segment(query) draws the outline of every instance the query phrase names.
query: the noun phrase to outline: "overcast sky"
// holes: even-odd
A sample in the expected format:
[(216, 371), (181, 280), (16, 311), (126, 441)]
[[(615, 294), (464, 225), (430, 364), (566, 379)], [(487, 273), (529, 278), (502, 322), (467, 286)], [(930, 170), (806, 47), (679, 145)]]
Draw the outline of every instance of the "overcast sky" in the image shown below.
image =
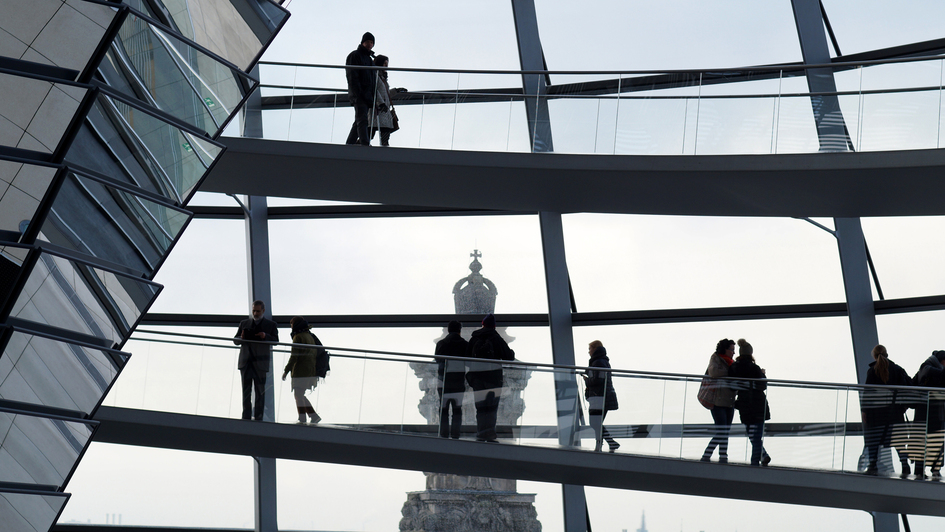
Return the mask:
[[(836, 302), (844, 300), (835, 238), (802, 220), (572, 214), (564, 217), (568, 265), (579, 311), (595, 311)], [(498, 285), (498, 313), (547, 312), (537, 216), (276, 221), (270, 225), (273, 283), (272, 311), (277, 314), (452, 313), (452, 285), (467, 273), (472, 249), (482, 251), (483, 274)], [(535, 0), (545, 55), (552, 70), (720, 68), (801, 60), (789, 1), (572, 2)], [(458, 7), (442, 2), (322, 2), (295, 0), (288, 6), (293, 15), (264, 60), (340, 65), (366, 30), (376, 35), (376, 51), (389, 56), (394, 67), (519, 69), (510, 1), (486, 0)], [(61, 521), (104, 523), (107, 515), (121, 513), (124, 525), (252, 527), (252, 459), (96, 444), (89, 449), (67, 490), (73, 494)], [(848, 323), (842, 318), (577, 328), (574, 333), (577, 359), (582, 360), (588, 341), (602, 339), (616, 368), (699, 374), (719, 337), (744, 337), (753, 343), (758, 361), (776, 379), (856, 382)], [(870, 517), (864, 512), (586, 488), (594, 531), (636, 530), (643, 510), (651, 532), (692, 531), (871, 530)], [(424, 489), (422, 473), (279, 461), (279, 524), (285, 530), (396, 531), (406, 492)], [(194, 220), (155, 281), (166, 285), (154, 312), (242, 313), (248, 304), (243, 222)], [(230, 357), (208, 350), (170, 352), (133, 341), (127, 348), (135, 355), (108, 401), (123, 406), (234, 415), (233, 387), (237, 373)], [(863, 219), (863, 226), (886, 298), (945, 294), (945, 219)], [(823, 1), (844, 54), (941, 37), (945, 2)], [(942, 312), (878, 317), (879, 336), (894, 359), (912, 373), (931, 350), (945, 347), (939, 332)], [(352, 330), (317, 330), (325, 344), (410, 352), (430, 352), (439, 329)], [(520, 481), (518, 491), (537, 494), (536, 507), (545, 532), (562, 531), (560, 486)], [(473, 135), (475, 140), (527, 150), (521, 109), (495, 106), (487, 112), (506, 116), (503, 128)], [(550, 342), (546, 329), (510, 328), (519, 360), (550, 362)], [(294, 134), (317, 136), (328, 126), (332, 140), (343, 136), (352, 118), (348, 108), (333, 114), (334, 124), (293, 114)], [(327, 421), (347, 419), (342, 370), (319, 393), (332, 394), (318, 410)], [(420, 395), (414, 378), (407, 373), (395, 381), (403, 402), (394, 406), (409, 418), (419, 416), (410, 402)], [(526, 414), (549, 411), (541, 393), (551, 387), (534, 376), (534, 396), (526, 395)], [(392, 144), (409, 145), (420, 118), (410, 111), (404, 131), (393, 134)], [(912, 531), (939, 530), (943, 520), (911, 517)], [(391, 72), (391, 83), (415, 90), (434, 87), (411, 85), (407, 74)], [(281, 389), (276, 412), (292, 417), (289, 392)], [(629, 406), (607, 417), (610, 422), (632, 423)], [(557, 140), (586, 116), (554, 126)], [(790, 416), (788, 405), (772, 405), (776, 415)], [(199, 197), (202, 202), (231, 204), (228, 198)], [(424, 125), (431, 128), (437, 110), (429, 109)], [(501, 79), (497, 86), (513, 86), (515, 77)], [(232, 330), (206, 330), (224, 336), (236, 332)], [(290, 120), (283, 115), (270, 121), (277, 125)], [(327, 80), (340, 88), (340, 74)]]

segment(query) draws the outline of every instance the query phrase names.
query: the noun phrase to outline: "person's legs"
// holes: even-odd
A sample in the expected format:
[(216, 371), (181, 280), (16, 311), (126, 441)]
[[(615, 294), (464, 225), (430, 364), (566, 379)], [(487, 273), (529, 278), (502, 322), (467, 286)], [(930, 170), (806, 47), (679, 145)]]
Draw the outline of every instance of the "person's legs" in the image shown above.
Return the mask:
[(445, 438), (449, 437), (449, 415), (451, 411), (450, 405), (450, 401), (447, 397), (447, 394), (440, 392), (440, 402), (441, 404), (439, 429), (438, 433), (439, 437)]
[(600, 396), (592, 396), (587, 398), (588, 404), (588, 412), (589, 422), (595, 434), (595, 452), (600, 452), (602, 448), (603, 435), (602, 431), (604, 414), (603, 409), (604, 398)]
[(259, 375), (255, 370), (252, 373), (253, 386), (255, 391), (254, 418), (255, 420), (259, 421), (263, 420), (264, 409), (265, 405), (265, 374)]
[(387, 128), (381, 128), (380, 131), (381, 146), (389, 146), (389, 142), (391, 134), (391, 130)]
[(454, 439), (459, 439), (461, 434), (462, 416), (462, 407), (461, 400), (451, 399), (452, 409), (452, 417), (450, 429), (450, 436)]
[(728, 438), (731, 424), (734, 414), (734, 408), (715, 406), (710, 410), (715, 426), (715, 434), (705, 449), (702, 459), (704, 461), (709, 461), (716, 447), (719, 447), (719, 458), (721, 462), (727, 462), (727, 456)]
[(370, 138), (368, 133), (369, 125), (369, 106), (359, 101), (353, 101), (352, 106), (355, 111), (355, 119), (346, 141), (346, 144), (355, 144), (370, 145)]
[(242, 419), (247, 420), (252, 419), (252, 403), (253, 381), (253, 369), (251, 368), (246, 368), (240, 369), (242, 392)]
[(477, 416), (477, 440), (482, 441), (496, 441), (497, 437), (496, 427), (498, 406), (498, 398), (495, 389), (487, 389), (476, 392), (477, 400), (476, 404)]
[(762, 439), (764, 422), (745, 425), (746, 429), (751, 445), (751, 455), (750, 464), (753, 466), (757, 466), (761, 465), (763, 450)]
[(610, 434), (606, 428), (603, 424), (607, 414), (607, 410), (604, 410), (601, 419), (601, 439), (608, 441), (609, 452), (614, 452), (621, 446)]

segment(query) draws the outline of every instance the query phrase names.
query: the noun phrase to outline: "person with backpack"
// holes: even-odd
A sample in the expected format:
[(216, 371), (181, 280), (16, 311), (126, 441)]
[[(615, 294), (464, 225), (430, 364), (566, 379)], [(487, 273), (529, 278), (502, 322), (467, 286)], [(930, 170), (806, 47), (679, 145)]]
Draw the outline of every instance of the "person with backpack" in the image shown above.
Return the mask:
[[(943, 462), (943, 439), (945, 439), (945, 402), (939, 392), (917, 392), (919, 398), (915, 403), (915, 412), (913, 424), (922, 435), (918, 453), (914, 457), (914, 473), (917, 480), (925, 479), (925, 468), (927, 462), (930, 466), (932, 479), (942, 479), (941, 470)], [(924, 387), (933, 387), (938, 388), (945, 387), (945, 351), (936, 350), (921, 365), (913, 380), (914, 385)]]
[(487, 360), (491, 362), (470, 362), (466, 377), (467, 382), (473, 390), (476, 410), (477, 426), (477, 441), (497, 442), (496, 428), (499, 400), (503, 383), (503, 372), (500, 360), (514, 360), (514, 352), (496, 330), (496, 320), (494, 315), (490, 313), (482, 320), (482, 328), (472, 333), (467, 349), (467, 358)]
[(299, 424), (306, 424), (306, 415), (310, 416), (310, 424), (316, 424), (322, 419), (315, 411), (313, 405), (305, 395), (306, 392), (315, 388), (318, 382), (316, 367), (316, 360), (324, 349), (313, 347), (322, 345), (315, 335), (311, 333), (309, 325), (304, 318), (297, 316), (290, 319), (293, 345), (289, 359), (284, 369), (282, 380), (285, 381), (290, 372), (292, 377), (291, 388), (296, 400)]
[(441, 403), (441, 408), (439, 432), (439, 437), (459, 439), (462, 420), (462, 406), (465, 389), (465, 361), (445, 357), (465, 357), (468, 346), (468, 342), (459, 335), (463, 325), (458, 321), (453, 320), (448, 323), (448, 335), (436, 343), (435, 358), (437, 363), (438, 387)]
[(598, 368), (611, 369), (607, 352), (600, 340), (590, 342), (588, 353), (590, 358), (588, 364), (588, 372), (583, 376), (585, 384), (585, 397), (588, 403), (588, 412), (591, 425), (595, 431), (596, 439), (595, 451), (600, 453), (604, 439), (608, 442), (609, 452), (613, 453), (621, 446), (610, 434), (603, 425), (604, 418), (609, 411), (617, 410), (619, 406), (617, 396), (613, 385), (611, 372), (591, 369), (589, 368)]

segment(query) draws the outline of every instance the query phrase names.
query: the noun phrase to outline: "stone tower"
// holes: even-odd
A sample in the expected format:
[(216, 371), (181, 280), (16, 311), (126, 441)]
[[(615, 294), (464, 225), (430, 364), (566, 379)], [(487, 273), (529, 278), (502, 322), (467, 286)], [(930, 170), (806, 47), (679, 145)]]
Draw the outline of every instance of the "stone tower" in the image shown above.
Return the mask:
[[(426, 473), (426, 491), (410, 492), (402, 510), (403, 517), (398, 528), (403, 532), (540, 532), (541, 528), (534, 505), (535, 494), (518, 494), (515, 480), (486, 478), (433, 473)], [(482, 265), (478, 260), (482, 255), (475, 249), (469, 275), (459, 280), (453, 287), (454, 307), (457, 314), (485, 315), (494, 312), (498, 292), (494, 283), (481, 275)], [(529, 372), (524, 369), (505, 369), (504, 374), (505, 385), (499, 402), (498, 425), (500, 433), (503, 426), (515, 425), (525, 409), (521, 394), (527, 383)], [(412, 363), (411, 366), (420, 380), (420, 387), (425, 393), (419, 404), (419, 411), (430, 424), (439, 424), (440, 401), (437, 389), (436, 367), (432, 364)], [(468, 388), (463, 403), (463, 426), (476, 425), (472, 393)], [(505, 327), (497, 327), (497, 331), (510, 345), (515, 339), (508, 335)], [(474, 329), (467, 328), (461, 333), (467, 340)], [(447, 332), (444, 326), (443, 333), (434, 342), (446, 336)]]

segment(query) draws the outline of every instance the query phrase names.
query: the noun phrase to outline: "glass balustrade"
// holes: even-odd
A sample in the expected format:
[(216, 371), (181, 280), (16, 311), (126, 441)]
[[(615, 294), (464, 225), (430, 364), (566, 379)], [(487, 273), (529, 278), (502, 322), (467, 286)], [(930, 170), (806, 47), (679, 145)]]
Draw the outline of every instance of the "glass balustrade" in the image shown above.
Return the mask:
[[(741, 392), (752, 387), (764, 387), (771, 419), (765, 423), (763, 446), (772, 466), (849, 472), (864, 471), (868, 463), (866, 442), (875, 443), (881, 476), (900, 475), (900, 459), (924, 460), (930, 465), (941, 457), (943, 429), (934, 422), (945, 401), (942, 390), (916, 387), (903, 388), (773, 380), (723, 379), (720, 385)], [(437, 437), (443, 397), (438, 392), (437, 365), (431, 356), (326, 346), (331, 353), (329, 375), (305, 395), (321, 418), (317, 426)], [(241, 387), (237, 365), (238, 349), (229, 339), (139, 330), (124, 348), (134, 354), (103, 404), (111, 406), (237, 419), (241, 413)], [(710, 412), (697, 399), (703, 376), (614, 370), (611, 377), (620, 408), (606, 413), (604, 427), (617, 444), (611, 452), (699, 461), (712, 437), (728, 432), (728, 462), (747, 465), (751, 460), (752, 447), (737, 410), (731, 427), (715, 426)], [(503, 363), (505, 386), (501, 389), (497, 428), (500, 443), (533, 446), (564, 446), (587, 452), (595, 451), (595, 419), (588, 414), (597, 399), (587, 397), (583, 378), (588, 368), (514, 362)], [(275, 422), (298, 423), (298, 413), (290, 379), (280, 380), (291, 345), (278, 343), (273, 350)], [(475, 395), (468, 386), (462, 397), (462, 439), (476, 439)], [(902, 419), (906, 420), (883, 424), (876, 419)], [(456, 359), (468, 367), (473, 361)], [(864, 427), (864, 416), (873, 422)]]
[[(625, 72), (550, 72), (540, 73), (399, 69), (394, 66), (386, 70), (390, 87), (404, 87), (406, 92), (392, 91), (392, 101), (398, 115), (400, 129), (391, 136), (391, 146), (435, 149), (526, 152), (531, 150), (581, 154), (666, 155), (783, 154), (825, 151), (879, 151), (941, 148), (943, 59), (924, 59), (833, 65), (838, 92), (810, 94), (803, 70), (768, 68), (735, 71)], [(344, 66), (260, 63), (265, 139), (344, 144), (355, 116), (348, 102)], [(836, 128), (819, 132), (813, 108), (824, 105), (840, 109), (821, 121)]]

